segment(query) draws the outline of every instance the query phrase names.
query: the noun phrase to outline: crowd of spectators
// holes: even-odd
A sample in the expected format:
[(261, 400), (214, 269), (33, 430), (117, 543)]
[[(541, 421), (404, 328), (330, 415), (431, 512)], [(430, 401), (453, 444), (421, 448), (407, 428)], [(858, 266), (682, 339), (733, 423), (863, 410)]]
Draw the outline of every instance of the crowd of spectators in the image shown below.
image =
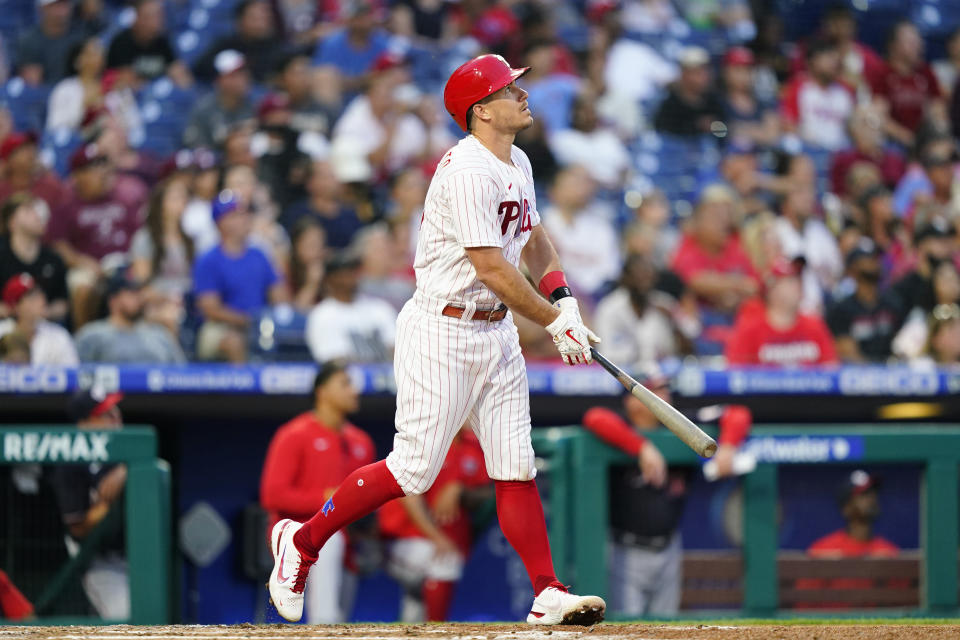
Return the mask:
[[(444, 81), (455, 66), (482, 52), (500, 52), (512, 65), (533, 67), (523, 81), (537, 123), (516, 139), (532, 161), (541, 215), (588, 320), (602, 336), (608, 357), (638, 368), (651, 359), (691, 356), (769, 365), (902, 360), (960, 364), (960, 180), (956, 139), (960, 122), (960, 34), (932, 44), (907, 18), (891, 24), (883, 47), (871, 48), (857, 36), (865, 11), (822, 4), (817, 28), (790, 42), (777, 11), (761, 2), (474, 0), (335, 0), (320, 2), (289, 0), (36, 0), (33, 25), (3, 42), (4, 105), (0, 112), (0, 353), (4, 361), (41, 363), (230, 361), (348, 357), (363, 362), (391, 358), (395, 315), (414, 288), (413, 260), (426, 189), (435, 164), (460, 134), (439, 101)], [(522, 344), (529, 358), (555, 357), (547, 334), (518, 319)], [(929, 44), (943, 45), (947, 57), (928, 63)]]

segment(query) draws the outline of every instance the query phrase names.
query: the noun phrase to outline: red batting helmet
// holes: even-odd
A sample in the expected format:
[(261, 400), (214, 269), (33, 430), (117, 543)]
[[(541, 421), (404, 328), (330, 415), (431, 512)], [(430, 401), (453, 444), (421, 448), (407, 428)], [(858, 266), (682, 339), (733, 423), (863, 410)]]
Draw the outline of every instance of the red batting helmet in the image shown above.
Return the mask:
[(487, 54), (475, 58), (457, 68), (451, 75), (446, 84), (444, 91), (444, 106), (463, 131), (467, 131), (467, 112), (475, 103), (505, 87), (527, 72), (529, 67), (514, 69), (499, 55)]

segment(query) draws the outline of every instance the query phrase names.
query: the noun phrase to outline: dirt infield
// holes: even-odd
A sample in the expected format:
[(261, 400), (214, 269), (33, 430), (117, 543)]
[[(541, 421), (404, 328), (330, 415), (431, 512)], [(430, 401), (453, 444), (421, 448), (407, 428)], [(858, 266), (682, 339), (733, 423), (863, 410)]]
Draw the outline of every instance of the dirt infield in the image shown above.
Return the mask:
[(39, 640), (171, 640), (182, 638), (207, 639), (216, 638), (262, 640), (410, 640), (417, 638), (433, 640), (588, 640), (595, 638), (641, 640), (953, 640), (960, 638), (960, 625), (889, 625), (853, 624), (831, 625), (703, 625), (605, 624), (588, 627), (555, 627), (547, 629), (536, 629), (519, 624), (337, 625), (312, 626), (302, 625), (170, 626), (145, 627), (124, 625), (105, 627), (0, 627), (0, 639)]

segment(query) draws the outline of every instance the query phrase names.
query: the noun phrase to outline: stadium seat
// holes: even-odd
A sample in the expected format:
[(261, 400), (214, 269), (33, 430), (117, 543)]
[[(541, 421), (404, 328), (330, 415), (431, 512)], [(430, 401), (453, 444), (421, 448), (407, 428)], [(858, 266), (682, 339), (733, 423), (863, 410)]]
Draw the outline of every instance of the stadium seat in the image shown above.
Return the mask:
[(42, 157), (59, 176), (67, 176), (69, 172), (68, 162), (71, 154), (82, 144), (83, 140), (78, 131), (67, 129), (62, 129), (54, 131), (44, 131), (40, 141), (40, 146)]
[(32, 86), (27, 84), (20, 77), (14, 77), (4, 85), (2, 93), (2, 100), (11, 112), (15, 129), (21, 131), (34, 131), (39, 132), (44, 129), (46, 118), (47, 103), (51, 90), (48, 85)]

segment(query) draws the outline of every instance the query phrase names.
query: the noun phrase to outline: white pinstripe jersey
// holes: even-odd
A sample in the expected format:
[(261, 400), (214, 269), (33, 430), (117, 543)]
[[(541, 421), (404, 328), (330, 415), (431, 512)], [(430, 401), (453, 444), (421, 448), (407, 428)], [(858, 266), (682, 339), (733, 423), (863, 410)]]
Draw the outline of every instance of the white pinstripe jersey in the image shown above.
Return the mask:
[(529, 238), (531, 229), (541, 221), (537, 212), (531, 165), (525, 153), (514, 145), (511, 150), (512, 167), (501, 161), (472, 135), (468, 135), (444, 155), (432, 179), (426, 198), (414, 263), (418, 291), (428, 297), (454, 302), (474, 302), (478, 309), (492, 309), (501, 303), (496, 295), (478, 280), (476, 272), (465, 251), (468, 247), (500, 247), (506, 260), (515, 266), (519, 265), (522, 250)]

